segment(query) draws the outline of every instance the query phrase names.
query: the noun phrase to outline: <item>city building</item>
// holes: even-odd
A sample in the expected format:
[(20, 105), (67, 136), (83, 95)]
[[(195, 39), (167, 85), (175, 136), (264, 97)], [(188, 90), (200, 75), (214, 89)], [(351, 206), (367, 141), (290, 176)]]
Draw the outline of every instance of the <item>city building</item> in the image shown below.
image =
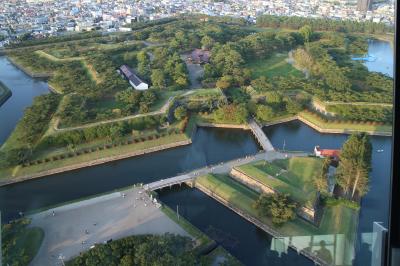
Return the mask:
[(369, 11), (371, 8), (372, 4), (372, 0), (358, 0), (357, 5), (357, 10), (364, 12)]

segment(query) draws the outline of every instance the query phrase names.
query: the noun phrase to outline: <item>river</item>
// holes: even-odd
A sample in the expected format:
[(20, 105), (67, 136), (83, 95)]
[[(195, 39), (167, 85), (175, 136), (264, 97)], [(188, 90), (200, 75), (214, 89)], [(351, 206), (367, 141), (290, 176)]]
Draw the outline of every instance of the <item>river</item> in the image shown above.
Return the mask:
[(9, 62), (5, 56), (0, 56), (0, 80), (12, 91), (12, 95), (0, 108), (0, 145), (6, 140), (13, 130), (18, 121), (22, 116), (25, 108), (31, 105), (34, 97), (49, 92), (47, 83), (40, 80), (31, 78)]
[[(108, 191), (141, 182), (150, 182), (207, 165), (229, 160), (257, 152), (259, 148), (249, 133), (240, 130), (208, 129), (199, 128), (192, 145), (187, 146), (73, 171), (16, 184), (0, 188), (0, 208), (4, 222), (16, 217), (19, 211), (27, 211)], [(313, 265), (310, 261), (294, 252), (279, 254), (271, 250), (271, 237), (196, 189), (175, 188), (171, 190), (163, 190), (160, 194), (161, 199), (175, 209), (179, 205), (180, 214), (221, 243), (229, 251), (247, 265)], [(374, 150), (383, 149), (383, 153), (373, 153), (373, 169), (371, 175), (371, 189), (363, 200), (360, 214), (359, 235), (357, 259), (362, 258), (368, 261), (368, 252), (364, 253), (362, 241), (365, 232), (371, 232), (373, 221), (381, 221), (387, 224), (391, 139), (386, 137), (372, 137)], [(45, 82), (32, 79), (10, 64), (6, 57), (0, 57), (0, 78), (13, 92), (12, 96), (0, 109), (0, 143), (4, 142), (22, 115), (23, 109), (30, 105), (34, 96), (49, 92)], [(346, 139), (345, 135), (320, 134), (300, 122), (293, 122), (270, 127), (264, 130), (276, 148), (282, 148), (284, 141), (286, 149), (311, 151), (316, 144), (323, 147), (339, 148)], [(390, 46), (370, 43), (370, 47), (385, 49), (387, 54)], [(370, 51), (375, 57), (380, 53)], [(359, 260), (356, 265), (366, 265)], [(374, 70), (370, 64), (369, 69)], [(379, 64), (378, 60), (374, 63)]]

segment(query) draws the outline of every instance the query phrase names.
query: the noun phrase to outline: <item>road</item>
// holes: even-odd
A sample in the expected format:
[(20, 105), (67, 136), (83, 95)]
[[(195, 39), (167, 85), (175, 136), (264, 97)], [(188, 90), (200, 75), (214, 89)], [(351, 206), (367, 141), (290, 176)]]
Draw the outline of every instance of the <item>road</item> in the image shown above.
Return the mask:
[[(138, 193), (142, 190), (138, 188), (132, 189), (123, 192), (127, 196), (123, 197), (121, 192), (117, 192), (103, 196), (66, 205), (52, 209), (29, 216), (32, 220), (31, 226), (38, 226), (44, 230), (45, 236), (38, 253), (31, 263), (32, 266), (55, 265), (61, 265), (60, 254), (67, 260), (90, 248), (95, 243), (102, 243), (107, 240), (112, 239), (114, 240), (132, 235), (145, 234), (163, 234), (167, 232), (182, 235), (189, 236), (187, 232), (165, 215), (154, 203), (150, 203), (150, 200), (146, 193)], [(54, 209), (55, 215), (51, 215)], [(87, 234), (84, 230), (88, 230)]]

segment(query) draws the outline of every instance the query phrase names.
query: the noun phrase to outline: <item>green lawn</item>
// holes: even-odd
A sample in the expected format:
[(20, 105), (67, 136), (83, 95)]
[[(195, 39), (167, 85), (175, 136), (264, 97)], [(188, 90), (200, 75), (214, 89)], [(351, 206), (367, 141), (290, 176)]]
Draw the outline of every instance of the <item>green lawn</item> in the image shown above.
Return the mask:
[(316, 200), (316, 191), (313, 184), (314, 177), (319, 174), (322, 168), (323, 159), (315, 158), (292, 158), (290, 159), (286, 159), (271, 163), (264, 161), (259, 161), (237, 167), (240, 171), (256, 179), (263, 184), (272, 188), (280, 193), (289, 194), (292, 199), (311, 208)]
[(293, 66), (286, 62), (287, 54), (282, 54), (276, 53), (272, 57), (265, 59), (255, 60), (246, 64), (246, 67), (250, 69), (252, 73), (252, 79), (255, 79), (261, 76), (267, 76), (267, 78), (271, 78), (277, 76), (281, 76), (285, 77), (292, 76), (296, 76), (300, 77), (304, 75), (302, 72), (294, 68)]
[(336, 238), (336, 247), (329, 246), (329, 251), (335, 252), (335, 264), (342, 265), (351, 265), (351, 260), (353, 256), (354, 240), (358, 218), (358, 211), (347, 207), (341, 204), (330, 207), (325, 207), (323, 216), (319, 228), (298, 217), (280, 227), (275, 226), (269, 217), (260, 216), (258, 212), (253, 206), (260, 194), (237, 182), (228, 176), (224, 175), (208, 175), (197, 178), (196, 183), (211, 190), (214, 194), (218, 195), (226, 200), (235, 207), (244, 211), (275, 230), (285, 237), (291, 237), (293, 244), (300, 249), (307, 248), (312, 241), (312, 251), (321, 249), (320, 242), (322, 239), (327, 245), (331, 245)]

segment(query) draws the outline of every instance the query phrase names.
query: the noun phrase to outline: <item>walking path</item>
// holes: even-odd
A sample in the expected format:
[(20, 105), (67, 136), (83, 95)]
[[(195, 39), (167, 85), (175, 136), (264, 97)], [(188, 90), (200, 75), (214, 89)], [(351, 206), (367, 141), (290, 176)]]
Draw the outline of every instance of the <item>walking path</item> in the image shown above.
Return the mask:
[(276, 159), (281, 159), (293, 157), (303, 157), (308, 156), (308, 153), (288, 153), (272, 151), (267, 151), (265, 152), (261, 152), (255, 155), (237, 159), (218, 164), (219, 165), (211, 165), (183, 174), (169, 178), (157, 181), (144, 185), (144, 189), (151, 191), (179, 184), (186, 182), (195, 180), (196, 177), (201, 176), (212, 173), (220, 174), (225, 173), (229, 173), (232, 168), (252, 162), (263, 160), (272, 161)]
[(127, 190), (106, 195), (66, 205), (28, 216), (33, 220), (30, 226), (37, 226), (43, 229), (45, 234), (42, 244), (37, 254), (30, 265), (34, 266), (51, 265), (62, 265), (61, 256), (65, 261), (87, 250), (96, 243), (102, 243), (110, 239), (114, 240), (132, 235), (147, 234), (157, 234), (172, 233), (186, 236), (190, 235), (169, 218), (158, 208), (160, 205), (151, 201), (149, 197), (140, 187)]
[[(53, 124), (53, 128), (52, 126), (53, 131), (58, 132), (72, 131), (73, 130), (88, 128), (93, 127), (99, 125), (111, 123), (128, 120), (140, 117), (153, 116), (157, 115), (164, 114), (169, 110), (170, 105), (175, 98), (177, 96), (173, 96), (168, 98), (168, 99), (165, 103), (159, 110), (147, 113), (141, 114), (132, 115), (119, 118), (112, 119), (95, 122), (82, 125), (73, 127), (61, 128), (58, 127), (59, 123), (60, 122), (58, 118), (55, 118), (55, 122), (50, 124)], [(186, 96), (191, 94), (195, 91), (194, 90), (190, 90), (179, 96)]]
[(252, 131), (259, 143), (265, 151), (274, 151), (274, 148), (272, 144), (268, 138), (265, 134), (260, 126), (259, 126), (252, 118), (249, 123), (249, 127), (251, 131)]
[(62, 132), (93, 127), (99, 125), (111, 123), (128, 120), (140, 117), (151, 116), (153, 116), (166, 113), (168, 109), (171, 102), (173, 101), (174, 97), (170, 97), (167, 101), (159, 110), (143, 114), (139, 114), (127, 116), (119, 118), (112, 119), (91, 123), (86, 124), (74, 127), (60, 128), (58, 128), (59, 123), (59, 119), (57, 117), (57, 119), (53, 126), (53, 130), (57, 132)]

